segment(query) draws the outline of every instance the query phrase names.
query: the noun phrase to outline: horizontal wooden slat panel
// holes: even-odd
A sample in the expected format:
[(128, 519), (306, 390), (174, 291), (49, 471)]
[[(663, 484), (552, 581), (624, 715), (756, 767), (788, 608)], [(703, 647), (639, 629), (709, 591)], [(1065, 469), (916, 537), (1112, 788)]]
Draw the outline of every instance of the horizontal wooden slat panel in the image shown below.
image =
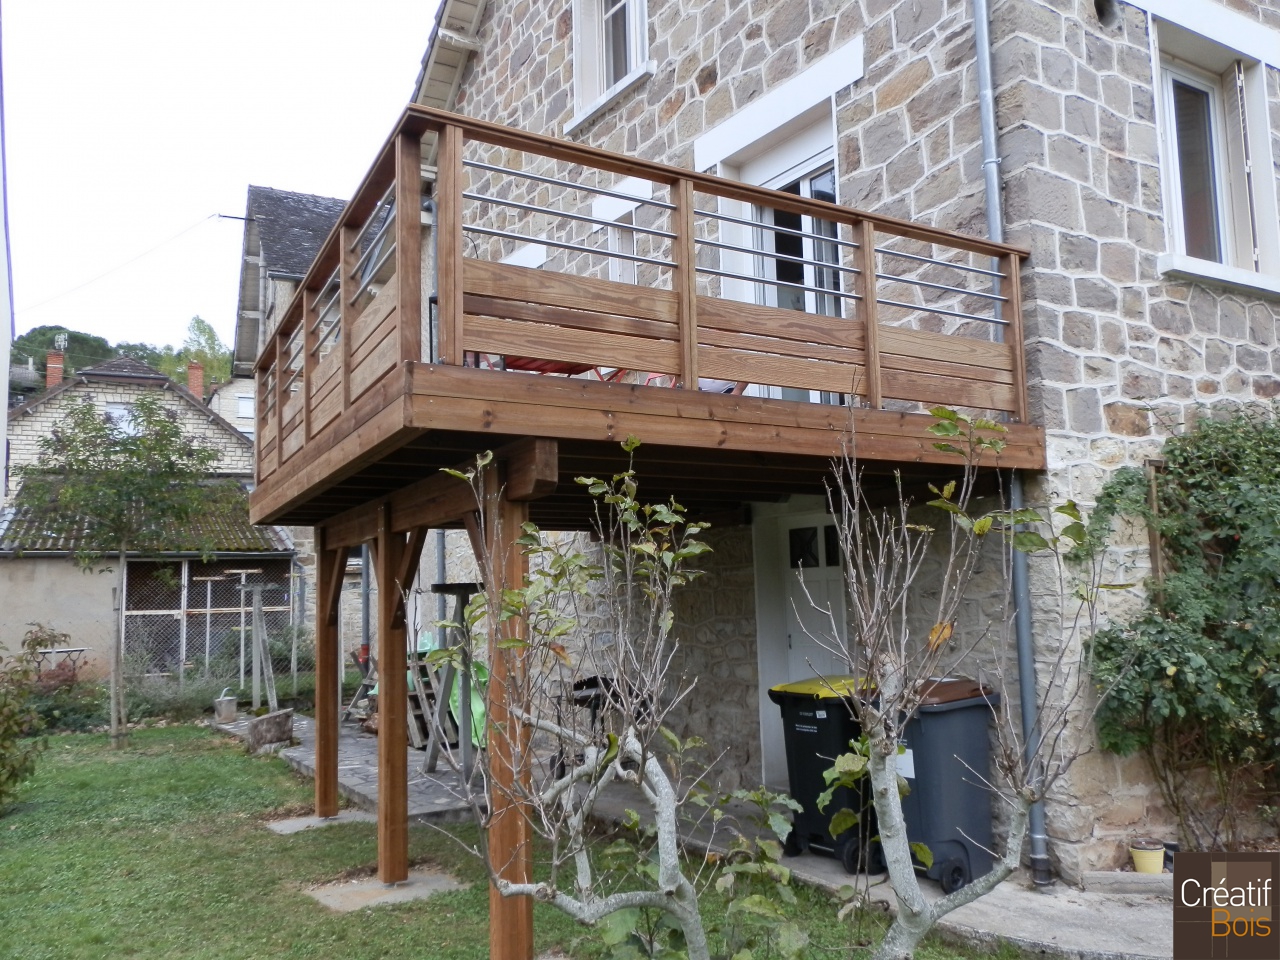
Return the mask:
[(342, 358), (341, 350), (332, 350), (316, 364), (310, 380), (310, 393), (313, 398), (319, 395), (327, 386), (331, 378), (340, 373)]
[(940, 360), (1005, 371), (1013, 371), (1012, 349), (1010, 345), (974, 339), (890, 326), (882, 324), (879, 328), (880, 353)]
[(856, 393), (865, 387), (865, 374), (862, 365), (834, 363), (819, 360), (768, 355), (732, 349), (700, 345), (698, 355), (699, 372), (707, 377), (786, 387), (791, 387), (841, 393)]
[(381, 347), (388, 337), (398, 340), (398, 329), (397, 322), (400, 311), (396, 310), (384, 318), (381, 324), (358, 346), (353, 345), (350, 357), (351, 368), (357, 368), (364, 360)]
[(758, 353), (805, 359), (823, 360), (835, 363), (863, 363), (865, 359), (865, 350), (802, 342), (763, 335), (744, 334), (704, 328), (699, 326), (699, 344)]
[(286, 427), (294, 423), (301, 417), (303, 408), (304, 398), (304, 392), (300, 389), (296, 392), (288, 395), (285, 402), (282, 414), (282, 421)]
[(970, 407), (985, 410), (1012, 411), (1016, 393), (1012, 386), (928, 375), (912, 372), (887, 369), (882, 369), (882, 385), (884, 398), (918, 401), (923, 403)]
[(399, 337), (388, 335), (370, 356), (353, 369), (351, 376), (351, 397), (353, 401), (359, 397), (385, 374), (399, 363)]
[(373, 335), (386, 318), (394, 311), (397, 304), (397, 278), (393, 276), (368, 306), (363, 311), (352, 326), (351, 335), (351, 344), (352, 354)]
[(527, 358), (588, 364), (657, 373), (674, 373), (678, 368), (678, 346), (674, 341), (642, 339), (609, 333), (572, 330), (539, 324), (488, 317), (466, 316), (463, 328), (463, 350)]
[(672, 322), (676, 321), (676, 296), (672, 291), (583, 277), (558, 274), (547, 271), (464, 258), (464, 292), (497, 299), (515, 300), (571, 309), (614, 314), (620, 316)]
[(466, 294), (464, 298), (465, 314), (527, 321), (584, 330), (609, 332), (630, 336), (657, 339), (674, 339), (679, 333), (675, 323), (617, 316), (596, 311), (574, 310), (552, 306)]
[(764, 334), (801, 343), (822, 343), (858, 350), (866, 348), (862, 321), (821, 316), (798, 311), (701, 296), (697, 300), (699, 328), (714, 328), (733, 332), (759, 335)]
[(286, 430), (281, 448), (282, 460), (286, 462), (303, 447), (305, 440), (305, 431), (300, 423), (290, 430)]
[(314, 436), (321, 428), (341, 412), (343, 399), (342, 392), (342, 382), (339, 369), (338, 374), (330, 376), (313, 394), (311, 404), (311, 431)]

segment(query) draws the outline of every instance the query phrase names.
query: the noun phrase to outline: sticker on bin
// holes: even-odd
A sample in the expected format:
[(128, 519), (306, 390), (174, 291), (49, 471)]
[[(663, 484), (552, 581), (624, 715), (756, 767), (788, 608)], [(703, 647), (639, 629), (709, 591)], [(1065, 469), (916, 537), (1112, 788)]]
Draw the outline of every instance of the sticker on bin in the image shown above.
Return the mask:
[(909, 747), (898, 755), (898, 774), (904, 778), (913, 779), (916, 777), (914, 766), (914, 761), (913, 752)]
[(818, 719), (826, 719), (827, 715), (827, 711), (823, 710), (819, 710), (815, 712), (815, 717)]

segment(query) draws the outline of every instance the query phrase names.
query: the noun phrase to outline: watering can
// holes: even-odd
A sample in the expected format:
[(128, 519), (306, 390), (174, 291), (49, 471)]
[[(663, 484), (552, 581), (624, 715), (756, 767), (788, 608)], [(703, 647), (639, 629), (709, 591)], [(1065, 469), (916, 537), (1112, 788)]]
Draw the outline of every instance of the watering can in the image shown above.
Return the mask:
[(213, 701), (214, 711), (214, 719), (216, 723), (231, 723), (235, 721), (237, 716), (237, 698), (228, 694), (232, 688), (228, 687), (223, 690), (222, 695)]

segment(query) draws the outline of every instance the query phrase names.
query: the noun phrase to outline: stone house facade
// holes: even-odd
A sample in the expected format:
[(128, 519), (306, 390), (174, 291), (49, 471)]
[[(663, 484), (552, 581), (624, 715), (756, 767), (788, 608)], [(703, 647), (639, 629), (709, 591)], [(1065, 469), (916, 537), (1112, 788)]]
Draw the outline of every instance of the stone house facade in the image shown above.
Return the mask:
[[(126, 418), (138, 396), (160, 392), (165, 407), (177, 417), (184, 431), (211, 444), (220, 454), (211, 472), (248, 483), (253, 477), (253, 443), (186, 388), (137, 360), (118, 358), (82, 370), (60, 382), (55, 372), (46, 391), (9, 412), (6, 507), (0, 520), (0, 650), (20, 640), (30, 623), (40, 623), (69, 636), (71, 646), (86, 648), (80, 663), (93, 673), (103, 673), (115, 634), (115, 577), (84, 572), (71, 561), (75, 543), (50, 538), (10, 508), (20, 480), (14, 470), (36, 462), (42, 441), (66, 416), (73, 405), (89, 401), (101, 414)], [(158, 557), (130, 557), (126, 572), (125, 657), (134, 656), (141, 671), (172, 673), (180, 662), (198, 668), (234, 669), (234, 659), (243, 660), (236, 631), (243, 633), (244, 602), (238, 589), (242, 582), (280, 583), (285, 591), (267, 600), (267, 629), (275, 634), (297, 619), (290, 599), (294, 548), (283, 528), (249, 526), (247, 513), (228, 505), (199, 520), (203, 541), (213, 545), (213, 558), (179, 549)]]
[[(1193, 418), (1201, 404), (1266, 402), (1280, 393), (1280, 206), (1280, 8), (1255, 0), (990, 0), (990, 38), (1004, 238), (1031, 250), (1022, 278), (1032, 420), (1046, 427), (1050, 470), (1033, 481), (1033, 500), (1092, 502), (1113, 470), (1158, 456), (1163, 438)], [(514, 127), (973, 234), (988, 234), (974, 5), (954, 0), (758, 0), (621, 0), (604, 11), (587, 0), (526, 0), (506, 5), (445, 0), (420, 79), (418, 100)], [(795, 531), (824, 530), (821, 502), (760, 506), (748, 523), (716, 529), (708, 574), (682, 600), (686, 666), (718, 689), (686, 709), (685, 730), (729, 747), (722, 782), (785, 784), (778, 719), (763, 692), (799, 667), (781, 640), (797, 627), (788, 618), (786, 546)], [(1082, 758), (1047, 808), (1051, 855), (1063, 876), (1120, 865), (1127, 836), (1167, 828), (1168, 819), (1141, 763), (1093, 753)], [(1064, 612), (1054, 604), (1049, 570), (1033, 568), (1035, 635), (1043, 653), (1061, 640)], [(1149, 568), (1145, 537), (1123, 534), (1106, 561), (1114, 579), (1139, 580)], [(1122, 614), (1135, 600), (1117, 595), (1103, 615)]]

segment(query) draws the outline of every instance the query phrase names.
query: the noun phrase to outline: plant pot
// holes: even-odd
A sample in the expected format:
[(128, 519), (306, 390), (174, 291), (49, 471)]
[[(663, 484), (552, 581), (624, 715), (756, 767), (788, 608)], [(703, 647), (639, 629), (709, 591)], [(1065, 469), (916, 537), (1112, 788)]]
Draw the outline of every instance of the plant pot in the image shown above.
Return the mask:
[(1139, 837), (1131, 840), (1129, 847), (1135, 871), (1139, 873), (1154, 874), (1163, 874), (1165, 849), (1162, 841), (1152, 838)]

